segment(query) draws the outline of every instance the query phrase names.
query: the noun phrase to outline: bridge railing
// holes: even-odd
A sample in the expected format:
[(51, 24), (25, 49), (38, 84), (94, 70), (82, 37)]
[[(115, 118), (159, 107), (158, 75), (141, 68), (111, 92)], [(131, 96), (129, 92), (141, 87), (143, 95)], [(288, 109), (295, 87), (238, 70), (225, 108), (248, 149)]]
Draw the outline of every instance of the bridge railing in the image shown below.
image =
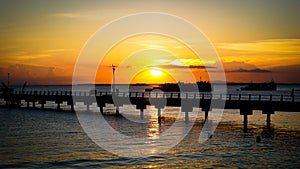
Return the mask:
[[(94, 90), (92, 91), (72, 91), (74, 92), (68, 91), (14, 91), (9, 95), (23, 95), (46, 96), (103, 96), (112, 95), (120, 97), (126, 97), (149, 98), (167, 98), (190, 99), (219, 99), (232, 101), (237, 100), (261, 101), (277, 101), (296, 102), (300, 102), (300, 95), (278, 95), (252, 94), (220, 94), (204, 93), (182, 92), (128, 92), (130, 91), (125, 92), (121, 92), (101, 91)], [(8, 94), (0, 90), (0, 98)]]

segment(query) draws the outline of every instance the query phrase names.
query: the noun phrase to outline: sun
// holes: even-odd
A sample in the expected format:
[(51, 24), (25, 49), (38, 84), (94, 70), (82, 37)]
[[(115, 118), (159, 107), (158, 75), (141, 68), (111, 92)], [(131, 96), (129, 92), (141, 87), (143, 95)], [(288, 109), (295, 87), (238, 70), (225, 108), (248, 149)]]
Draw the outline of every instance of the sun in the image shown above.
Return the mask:
[(154, 68), (150, 70), (151, 75), (154, 76), (158, 76), (162, 75), (162, 71), (161, 70), (157, 68)]

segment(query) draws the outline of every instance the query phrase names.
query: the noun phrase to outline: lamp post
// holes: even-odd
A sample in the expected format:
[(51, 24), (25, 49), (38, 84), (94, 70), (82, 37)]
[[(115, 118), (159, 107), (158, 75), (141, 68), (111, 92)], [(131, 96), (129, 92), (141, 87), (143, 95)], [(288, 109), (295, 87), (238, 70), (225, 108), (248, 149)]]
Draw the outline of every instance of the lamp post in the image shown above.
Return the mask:
[(112, 64), (113, 76), (113, 82), (112, 86), (113, 88), (113, 92), (115, 92), (115, 66), (116, 65)]

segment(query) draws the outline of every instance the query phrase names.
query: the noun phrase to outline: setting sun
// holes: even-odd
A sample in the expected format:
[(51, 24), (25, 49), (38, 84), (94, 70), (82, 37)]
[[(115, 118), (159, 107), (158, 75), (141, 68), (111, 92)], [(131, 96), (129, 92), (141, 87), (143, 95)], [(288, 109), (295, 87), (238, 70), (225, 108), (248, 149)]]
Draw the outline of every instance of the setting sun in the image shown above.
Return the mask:
[(152, 76), (158, 76), (162, 75), (162, 71), (160, 69), (156, 68), (150, 70)]

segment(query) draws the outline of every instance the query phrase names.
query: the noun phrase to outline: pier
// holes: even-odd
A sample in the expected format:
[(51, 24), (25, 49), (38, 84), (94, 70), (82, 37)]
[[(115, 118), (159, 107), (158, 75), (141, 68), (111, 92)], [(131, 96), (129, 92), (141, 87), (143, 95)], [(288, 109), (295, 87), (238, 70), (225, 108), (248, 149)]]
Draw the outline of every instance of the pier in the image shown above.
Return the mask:
[(157, 110), (158, 119), (160, 122), (161, 111), (165, 106), (176, 107), (181, 107), (181, 112), (185, 113), (185, 119), (188, 120), (188, 113), (192, 111), (195, 108), (201, 108), (205, 115), (204, 119), (207, 120), (209, 116), (209, 112), (213, 109), (239, 109), (242, 116), (243, 116), (244, 132), (247, 132), (248, 116), (253, 114), (253, 110), (260, 110), (264, 114), (266, 114), (266, 124), (268, 129), (270, 129), (271, 119), (271, 115), (277, 111), (288, 112), (300, 112), (300, 95), (278, 95), (230, 94), (195, 93), (165, 92), (118, 92), (96, 91), (97, 90), (88, 92), (80, 91), (75, 92), (67, 91), (16, 91), (9, 93), (0, 92), (0, 99), (4, 100), (6, 106), (13, 106), (20, 107), (22, 101), (27, 103), (26, 108), (35, 108), (38, 103), (43, 110), (47, 102), (55, 102), (57, 110), (61, 110), (61, 104), (64, 102), (70, 106), (71, 112), (74, 112), (74, 106), (80, 102), (86, 105), (86, 110), (89, 111), (92, 104), (96, 103), (99, 108), (99, 112), (103, 113), (103, 108), (108, 104), (113, 104), (116, 108), (116, 116), (120, 113), (118, 108), (124, 105), (135, 105), (136, 109), (140, 110), (140, 116), (143, 117), (143, 112), (147, 107), (147, 105), (153, 105)]

